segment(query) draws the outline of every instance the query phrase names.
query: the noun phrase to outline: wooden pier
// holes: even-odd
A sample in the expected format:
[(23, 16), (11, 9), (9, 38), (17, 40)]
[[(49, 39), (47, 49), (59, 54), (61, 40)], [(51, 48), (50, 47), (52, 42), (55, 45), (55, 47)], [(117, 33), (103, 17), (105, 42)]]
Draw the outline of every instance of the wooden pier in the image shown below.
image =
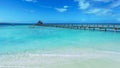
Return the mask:
[(120, 24), (43, 24), (39, 26), (53, 27), (63, 28), (76, 29), (90, 30), (95, 30), (108, 31), (117, 31), (115, 32), (120, 31)]

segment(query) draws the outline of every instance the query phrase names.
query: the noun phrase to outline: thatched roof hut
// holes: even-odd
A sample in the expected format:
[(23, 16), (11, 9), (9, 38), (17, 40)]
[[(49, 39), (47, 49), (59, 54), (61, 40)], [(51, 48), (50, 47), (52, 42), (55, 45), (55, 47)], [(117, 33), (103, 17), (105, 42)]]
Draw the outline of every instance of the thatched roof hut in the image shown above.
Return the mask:
[(37, 23), (37, 25), (42, 25), (43, 23), (43, 22), (39, 20)]

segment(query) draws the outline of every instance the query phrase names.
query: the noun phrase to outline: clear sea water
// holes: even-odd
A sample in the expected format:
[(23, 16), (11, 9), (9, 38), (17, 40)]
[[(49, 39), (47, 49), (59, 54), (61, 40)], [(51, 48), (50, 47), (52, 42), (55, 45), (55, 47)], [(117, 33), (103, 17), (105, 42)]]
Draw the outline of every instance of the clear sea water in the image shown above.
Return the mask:
[[(33, 68), (37, 66), (43, 68), (87, 68), (120, 68), (120, 32), (108, 32), (100, 31), (86, 30), (82, 30), (66, 29), (62, 28), (44, 27), (38, 27), (32, 28), (29, 26), (1, 26), (0, 29), (0, 66), (24, 66), (29, 68), (29, 66)], [(42, 57), (42, 62), (40, 61), (41, 59)]]

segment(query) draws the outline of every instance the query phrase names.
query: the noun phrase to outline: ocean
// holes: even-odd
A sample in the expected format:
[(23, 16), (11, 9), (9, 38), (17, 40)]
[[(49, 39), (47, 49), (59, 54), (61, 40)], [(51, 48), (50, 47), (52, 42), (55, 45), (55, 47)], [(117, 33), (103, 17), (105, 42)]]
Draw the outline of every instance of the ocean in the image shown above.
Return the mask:
[(37, 26), (33, 28), (32, 28), (28, 25), (24, 25), (18, 26), (20, 25), (14, 26), (10, 26), (6, 25), (8, 26), (1, 26), (0, 29), (0, 68), (120, 68), (120, 32), (114, 32), (86, 30), (80, 30), (61, 28), (47, 27)]

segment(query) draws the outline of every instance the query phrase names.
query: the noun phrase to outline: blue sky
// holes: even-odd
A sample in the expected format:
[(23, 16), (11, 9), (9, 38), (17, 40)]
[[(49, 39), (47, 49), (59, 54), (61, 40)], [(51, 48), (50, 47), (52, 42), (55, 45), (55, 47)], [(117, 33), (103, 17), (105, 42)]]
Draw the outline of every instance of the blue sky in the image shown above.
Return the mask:
[(0, 22), (5, 22), (22, 23), (34, 23), (38, 21), (39, 20), (41, 20), (46, 23), (115, 23), (120, 22), (120, 0), (0, 0)]

